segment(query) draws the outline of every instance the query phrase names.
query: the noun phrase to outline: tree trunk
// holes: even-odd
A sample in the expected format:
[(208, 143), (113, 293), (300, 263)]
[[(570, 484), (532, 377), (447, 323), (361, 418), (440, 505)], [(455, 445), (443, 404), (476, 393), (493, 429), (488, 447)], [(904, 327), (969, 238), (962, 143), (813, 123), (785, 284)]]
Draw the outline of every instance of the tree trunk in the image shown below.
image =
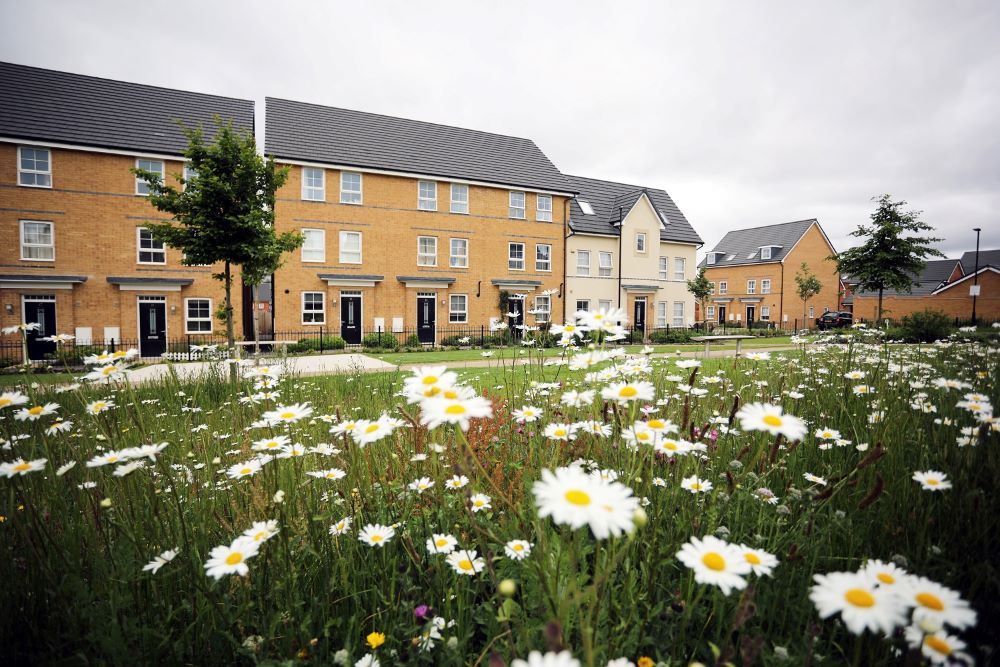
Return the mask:
[[(226, 320), (227, 348), (230, 361), (235, 359), (235, 342), (233, 316), (233, 311), (231, 297), (232, 279), (230, 262), (225, 262), (225, 308)], [(235, 384), (237, 377), (237, 371), (235, 363), (230, 363), (230, 379)]]
[(883, 288), (880, 287), (879, 292), (877, 308), (877, 320), (881, 323), (883, 312)]
[(810, 328), (808, 322), (806, 318), (807, 310), (807, 299), (803, 299), (803, 328), (808, 329)]

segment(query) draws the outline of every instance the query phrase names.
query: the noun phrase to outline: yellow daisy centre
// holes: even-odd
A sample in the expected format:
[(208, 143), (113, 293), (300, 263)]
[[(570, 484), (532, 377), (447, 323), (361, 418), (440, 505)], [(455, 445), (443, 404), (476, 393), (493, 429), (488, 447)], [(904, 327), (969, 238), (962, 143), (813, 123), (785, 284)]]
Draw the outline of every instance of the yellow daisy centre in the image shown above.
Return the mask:
[(620, 397), (629, 398), (636, 396), (638, 392), (634, 387), (629, 386), (625, 386), (620, 389), (619, 394)]
[(118, 461), (119, 457), (117, 456), (109, 456), (107, 460), (109, 463), (113, 463)]
[(888, 584), (893, 584), (897, 581), (895, 579), (892, 575), (883, 572), (877, 574), (877, 578), (881, 583)]
[(677, 445), (675, 442), (671, 441), (667, 441), (663, 443), (663, 447), (666, 449), (673, 451), (678, 449)]
[(644, 432), (641, 432), (637, 434), (637, 438), (641, 440), (647, 440), (651, 437), (648, 433)]
[(452, 415), (458, 415), (466, 413), (466, 408), (460, 404), (454, 404), (448, 406), (445, 410), (446, 413)]
[(13, 400), (5, 398), (0, 398), (0, 407), (6, 407), (11, 404), (12, 404)]
[(470, 571), (474, 569), (474, 566), (471, 560), (467, 559), (463, 559), (458, 562), (458, 567), (465, 571)]
[(519, 552), (523, 551), (524, 547), (520, 544), (517, 544), (513, 545), (512, 550)]
[(254, 535), (253, 539), (256, 541), (260, 541), (266, 537), (267, 533), (264, 531), (259, 531)]
[(239, 471), (241, 475), (246, 475), (251, 473), (252, 469), (248, 467), (244, 467)]
[(935, 478), (929, 478), (925, 481), (928, 485), (935, 486), (940, 484), (940, 480), (939, 480)]
[(243, 561), (243, 555), (238, 552), (234, 552), (227, 556), (225, 561), (227, 565), (237, 565)]
[(109, 375), (115, 373), (117, 369), (113, 366), (109, 366), (109, 367), (104, 368), (102, 372), (103, 375)]
[(36, 416), (42, 413), (44, 407), (40, 406), (35, 406), (31, 408), (28, 411), (31, 415)]
[(555, 429), (553, 432), (554, 435), (558, 437), (562, 437), (566, 435), (567, 433), (565, 429)]
[(702, 556), (702, 561), (705, 566), (714, 571), (723, 571), (726, 567), (726, 562), (723, 556), (715, 552), (708, 552)]
[(664, 422), (658, 419), (653, 419), (648, 422), (648, 426), (651, 428), (662, 428), (665, 426)]
[(936, 652), (946, 656), (951, 654), (952, 650), (949, 644), (943, 640), (935, 636), (932, 635), (925, 638), (924, 644)]
[(444, 547), (448, 545), (448, 540), (444, 538), (439, 538), (435, 543), (436, 546), (440, 548), (440, 547)]
[(762, 421), (769, 426), (775, 427), (779, 427), (782, 425), (782, 421), (779, 416), (771, 415), (764, 416)]
[(375, 423), (373, 423), (368, 426), (365, 430), (366, 433), (372, 433), (378, 430), (379, 428), (379, 424)]
[(747, 552), (744, 556), (746, 561), (752, 565), (761, 565), (761, 560), (757, 554), (751, 552)]
[(17, 472), (23, 472), (31, 468), (30, 464), (26, 462), (22, 462), (14, 466), (13, 470)]
[(944, 605), (940, 598), (930, 593), (922, 592), (916, 595), (916, 600), (923, 606), (936, 611), (940, 611), (944, 610)]
[(372, 535), (370, 539), (373, 542), (378, 542), (382, 541), (383, 537), (384, 536), (380, 535), (376, 534), (377, 535)]
[(458, 398), (458, 393), (454, 390), (447, 390), (443, 392), (443, 396), (446, 398), (451, 399), (453, 400)]
[(699, 490), (702, 489), (702, 484), (699, 482), (693, 482), (691, 485), (691, 489), (695, 490)]
[(422, 383), (425, 385), (432, 385), (437, 383), (439, 379), (436, 375), (428, 375), (423, 378)]
[(591, 496), (584, 491), (576, 489), (571, 489), (565, 493), (565, 499), (570, 503), (577, 506), (588, 506), (591, 502)]
[(875, 598), (871, 593), (862, 589), (853, 588), (855, 589), (849, 589), (844, 595), (847, 602), (856, 607), (869, 608), (875, 606)]
[(477, 507), (481, 507), (485, 505), (484, 501), (478, 499), (473, 502), (473, 505)]

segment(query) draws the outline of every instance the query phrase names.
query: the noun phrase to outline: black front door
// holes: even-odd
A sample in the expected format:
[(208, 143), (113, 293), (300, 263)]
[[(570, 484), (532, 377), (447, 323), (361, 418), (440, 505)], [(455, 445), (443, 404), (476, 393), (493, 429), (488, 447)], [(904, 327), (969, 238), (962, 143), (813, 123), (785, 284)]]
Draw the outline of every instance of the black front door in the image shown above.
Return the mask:
[(718, 308), (718, 320), (719, 324), (724, 324), (726, 319), (726, 306), (719, 305)]
[(166, 303), (161, 301), (139, 301), (139, 337), (140, 356), (149, 358), (160, 357), (166, 350)]
[(645, 331), (646, 319), (646, 303), (645, 299), (636, 299), (634, 303), (634, 328), (641, 331)]
[(39, 330), (27, 331), (28, 355), (30, 360), (43, 360), (47, 354), (54, 353), (56, 349), (56, 343), (38, 340), (41, 338), (54, 336), (56, 332), (56, 313), (54, 300), (39, 301), (25, 300), (24, 304), (25, 314), (25, 324), (39, 323)]
[(755, 306), (746, 306), (746, 320), (748, 328), (752, 328), (755, 317)]
[(341, 296), (341, 336), (347, 344), (361, 344), (361, 296)]
[(418, 296), (417, 301), (417, 331), (420, 342), (427, 344), (434, 344), (435, 340), (436, 312), (436, 306), (435, 301), (436, 297), (432, 296)]
[(508, 324), (514, 338), (519, 339), (523, 336), (524, 330), (521, 328), (524, 323), (524, 298), (510, 298), (508, 301), (508, 308), (509, 312), (508, 319)]

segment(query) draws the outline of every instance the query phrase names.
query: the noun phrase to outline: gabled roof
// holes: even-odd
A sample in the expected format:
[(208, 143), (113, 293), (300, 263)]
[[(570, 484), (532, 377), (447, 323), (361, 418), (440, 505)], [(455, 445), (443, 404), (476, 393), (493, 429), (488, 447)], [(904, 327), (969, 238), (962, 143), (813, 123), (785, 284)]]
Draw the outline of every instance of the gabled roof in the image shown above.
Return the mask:
[[(781, 261), (804, 235), (811, 226), (819, 222), (816, 218), (731, 231), (708, 253), (726, 253), (717, 258), (715, 264), (707, 265), (705, 259), (698, 266), (716, 267), (752, 264), (768, 261), (772, 262)], [(760, 247), (772, 246), (771, 260), (760, 260)]]
[(277, 158), (468, 180), (501, 185), (571, 193), (572, 189), (566, 179), (532, 140), (426, 122), (268, 97), (266, 103), (265, 152)]
[[(932, 293), (936, 295), (948, 290), (962, 283), (973, 280), (974, 276), (980, 276), (988, 272), (1000, 274), (1000, 269), (992, 265), (987, 265), (985, 266), (980, 266), (978, 272), (971, 272), (961, 278), (941, 286)], [(980, 260), (982, 260), (982, 253), (980, 253)]]
[[(980, 268), (987, 265), (991, 265), (996, 267), (1000, 267), (1000, 249), (994, 249), (992, 250), (980, 250), (978, 264)], [(974, 273), (976, 266), (976, 255), (975, 251), (968, 251), (963, 254), (960, 260), (962, 264), (965, 274)]]
[[(922, 271), (915, 275), (911, 274), (914, 279), (914, 283), (910, 292), (891, 290), (886, 290), (883, 296), (918, 296), (930, 294), (947, 284), (960, 261), (956, 259), (928, 260)], [(855, 297), (868, 297), (877, 296), (877, 291), (855, 291)], [(850, 283), (850, 278), (844, 280)]]
[(0, 137), (150, 153), (181, 155), (189, 144), (176, 121), (190, 127), (203, 126), (207, 138), (214, 137), (215, 115), (232, 122), (235, 129), (252, 131), (254, 126), (254, 104), (250, 101), (125, 82), (0, 62)]
[[(665, 224), (661, 229), (660, 240), (701, 245), (703, 241), (665, 190), (576, 176), (566, 175), (567, 179), (578, 194), (570, 206), (570, 229), (576, 233), (618, 236), (620, 231), (616, 223), (619, 219), (619, 207), (623, 220), (644, 193)], [(579, 201), (588, 202), (595, 214), (591, 215), (584, 214)]]

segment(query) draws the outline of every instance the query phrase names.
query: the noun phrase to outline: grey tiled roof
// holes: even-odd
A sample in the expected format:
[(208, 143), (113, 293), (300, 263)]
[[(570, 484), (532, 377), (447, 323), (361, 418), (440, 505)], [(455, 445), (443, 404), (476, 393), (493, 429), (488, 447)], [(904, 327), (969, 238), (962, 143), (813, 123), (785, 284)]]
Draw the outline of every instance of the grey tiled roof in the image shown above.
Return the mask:
[[(910, 292), (891, 290), (886, 290), (884, 295), (919, 296), (930, 294), (946, 283), (960, 260), (954, 259), (929, 260), (922, 271), (915, 276), (915, 281)], [(877, 291), (857, 291), (854, 296), (863, 297), (877, 296)], [(979, 258), (982, 262), (982, 251)], [(849, 278), (844, 281), (850, 282)]]
[[(978, 264), (980, 268), (987, 265), (991, 265), (995, 267), (1000, 267), (1000, 249), (994, 249), (992, 250), (980, 250)], [(962, 254), (961, 261), (965, 274), (974, 272), (976, 265), (975, 251), (969, 251)]]
[[(661, 231), (661, 240), (700, 244), (702, 240), (670, 197), (664, 190), (576, 176), (566, 176), (574, 190), (578, 192), (577, 199), (570, 203), (570, 227), (573, 232), (617, 236), (620, 230), (613, 223), (618, 221), (618, 211), (622, 208), (622, 217), (626, 216), (644, 191), (660, 214), (668, 223)], [(585, 215), (577, 200), (589, 202), (595, 215)]]
[(760, 247), (765, 246), (782, 246), (777, 249), (772, 249), (772, 256), (770, 261), (781, 261), (791, 249), (813, 224), (818, 224), (815, 219), (803, 220), (732, 231), (728, 232), (718, 244), (708, 252), (725, 252), (726, 256), (720, 256), (713, 265), (707, 265), (704, 259), (698, 267), (706, 266), (717, 267), (760, 263)]
[(189, 127), (202, 126), (208, 139), (214, 136), (215, 116), (231, 121), (236, 129), (253, 131), (254, 110), (252, 101), (163, 88), (0, 62), (0, 136), (21, 139), (105, 148), (181, 155), (188, 143), (176, 121), (180, 121)]
[(280, 158), (461, 179), (568, 193), (573, 191), (567, 180), (532, 140), (414, 120), (268, 97), (266, 101), (266, 152)]

